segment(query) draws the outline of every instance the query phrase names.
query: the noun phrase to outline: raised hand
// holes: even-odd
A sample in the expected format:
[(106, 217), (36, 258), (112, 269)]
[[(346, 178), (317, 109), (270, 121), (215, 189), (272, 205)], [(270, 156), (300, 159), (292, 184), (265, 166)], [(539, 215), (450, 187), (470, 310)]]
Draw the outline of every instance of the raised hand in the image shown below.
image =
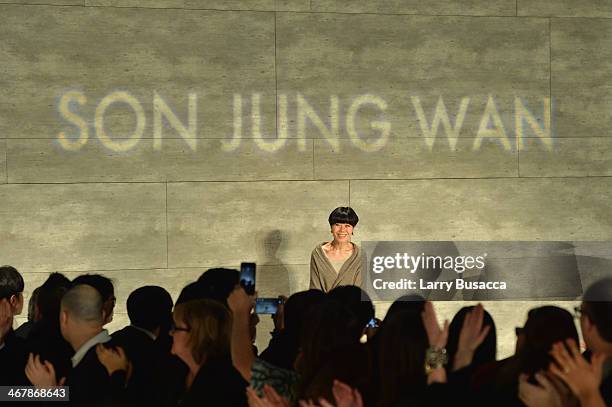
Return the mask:
[(437, 349), (445, 348), (448, 339), (449, 325), (448, 320), (445, 320), (442, 328), (441, 329), (433, 306), (432, 301), (425, 301), (424, 310), (421, 315), (428, 337), (430, 347), (433, 347)]
[(286, 296), (280, 295), (282, 296), (279, 296), (280, 303), (278, 304), (277, 311), (276, 313), (271, 315), (271, 317), (274, 323), (275, 330), (280, 331), (284, 329), (284, 310), (285, 304), (288, 298)]
[(576, 343), (573, 339), (568, 339), (564, 342), (558, 342), (554, 344), (550, 353), (557, 364), (553, 363), (549, 366), (549, 371), (564, 381), (584, 406), (589, 405), (604, 405), (599, 391), (599, 387), (602, 379), (602, 369), (606, 356), (602, 354), (593, 354), (590, 364), (581, 354)]
[(242, 286), (237, 285), (234, 289), (230, 294), (227, 301), (230, 309), (234, 314), (248, 315), (255, 304), (256, 295), (248, 295)]
[(271, 386), (266, 384), (263, 388), (264, 397), (260, 397), (255, 390), (251, 387), (247, 387), (247, 399), (250, 407), (288, 407), (290, 406), (289, 402), (278, 394)]
[[(35, 356), (30, 352), (25, 369), (26, 376), (34, 386), (41, 388), (45, 388), (57, 386), (58, 384), (54, 367), (49, 361), (41, 362), (39, 355)], [(65, 378), (62, 378), (59, 385), (63, 385)]]
[[(338, 380), (334, 380), (334, 383), (332, 389), (332, 393), (336, 402), (336, 407), (363, 407), (363, 401), (360, 392), (356, 389), (354, 389), (348, 385)], [(327, 403), (327, 405), (323, 404), (322, 403), (322, 407), (333, 407), (332, 403)]]
[(114, 372), (122, 370), (129, 372), (130, 368), (129, 367), (130, 363), (124, 351), (121, 347), (111, 348), (107, 348), (101, 343), (96, 346), (96, 353), (99, 360), (106, 369), (111, 376)]
[(332, 391), (335, 401), (335, 405), (323, 398), (319, 398), (319, 404), (315, 404), (312, 400), (303, 400), (299, 401), (299, 406), (302, 407), (363, 407), (363, 402), (362, 397), (359, 391), (350, 387), (350, 386), (338, 380), (334, 380)]
[(457, 352), (454, 359), (453, 370), (458, 370), (471, 364), (475, 351), (482, 343), (490, 331), (490, 326), (486, 325), (483, 326), (484, 316), (484, 309), (482, 304), (478, 304), (466, 314), (461, 329), (459, 337)]
[(538, 384), (536, 385), (528, 382), (528, 376), (522, 373), (519, 377), (519, 398), (527, 407), (560, 407), (563, 405), (561, 395), (553, 384), (545, 374), (539, 372), (535, 374), (535, 378)]

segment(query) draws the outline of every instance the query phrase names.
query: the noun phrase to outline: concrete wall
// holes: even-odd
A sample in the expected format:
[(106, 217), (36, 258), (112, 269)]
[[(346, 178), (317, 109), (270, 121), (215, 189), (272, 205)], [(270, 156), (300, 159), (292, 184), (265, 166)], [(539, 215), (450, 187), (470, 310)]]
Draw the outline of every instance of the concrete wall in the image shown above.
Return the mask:
[[(260, 296), (286, 294), (307, 288), (309, 255), (313, 246), (329, 237), (326, 215), (336, 206), (351, 204), (363, 219), (356, 230), (355, 240), (612, 240), (612, 158), (612, 4), (606, 0), (472, 0), (468, 1), (276, 0), (51, 0), (43, 1), (3, 1), (0, 10), (0, 263), (15, 265), (26, 276), (26, 296), (54, 270), (72, 277), (84, 272), (101, 272), (116, 281), (118, 304), (111, 331), (126, 324), (125, 301), (130, 291), (143, 284), (160, 284), (174, 294), (210, 266), (237, 266), (242, 260), (258, 262)], [(487, 304), (499, 324), (500, 357), (514, 350), (513, 326), (521, 325), (532, 302)], [(454, 127), (463, 98), (469, 98), (454, 150), (450, 147), (442, 124), (437, 134), (427, 132), (440, 95)], [(546, 144), (526, 121), (523, 142), (516, 142), (516, 97), (529, 109), (540, 127), (550, 112), (552, 142)], [(187, 127), (189, 93), (193, 95), (192, 130), (177, 131), (164, 116), (155, 142), (156, 93), (176, 112), (177, 120)], [(375, 95), (383, 106), (365, 106), (353, 121), (349, 111), (363, 94)], [(308, 119), (300, 129), (299, 107), (304, 115), (310, 105), (322, 120), (319, 128)], [(510, 142), (479, 139), (492, 126)], [(462, 303), (440, 303), (440, 314), (450, 317)], [(389, 122), (390, 132), (381, 142), (381, 129), (370, 128), (375, 121)], [(485, 113), (490, 94), (502, 125)], [(270, 321), (261, 324), (259, 345), (263, 348)], [(242, 97), (242, 111), (234, 116), (234, 93)], [(253, 95), (260, 93), (260, 110), (253, 108)], [(388, 304), (379, 304), (377, 311), (382, 318)], [(114, 101), (99, 118), (104, 102)], [(419, 118), (419, 103), (429, 123)], [(337, 117), (337, 132), (329, 128)], [(242, 139), (233, 137), (240, 127)]]

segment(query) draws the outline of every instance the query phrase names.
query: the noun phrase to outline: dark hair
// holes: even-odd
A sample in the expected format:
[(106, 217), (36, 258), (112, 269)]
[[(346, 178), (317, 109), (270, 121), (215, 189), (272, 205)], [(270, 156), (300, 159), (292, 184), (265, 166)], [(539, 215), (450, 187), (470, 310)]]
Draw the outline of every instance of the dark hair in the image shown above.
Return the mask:
[(227, 299), (239, 281), (240, 272), (236, 269), (220, 268), (211, 268), (206, 271), (199, 277), (197, 281), (200, 285), (202, 298), (215, 300), (224, 304), (227, 305)]
[(152, 331), (162, 326), (167, 324), (172, 314), (173, 301), (168, 291), (161, 287), (157, 286), (143, 286), (133, 291), (129, 296), (127, 302), (127, 311), (131, 324), (137, 327)]
[[(375, 312), (373, 304), (367, 293), (357, 286), (349, 285), (345, 286), (339, 286), (331, 290), (328, 294), (329, 298), (334, 299), (346, 306), (356, 317), (358, 326), (364, 329), (369, 321), (374, 318)], [(362, 335), (360, 331), (359, 336)]]
[(98, 291), (102, 298), (104, 302), (110, 300), (114, 295), (114, 289), (112, 281), (108, 278), (99, 274), (84, 274), (75, 278), (72, 283), (73, 287), (80, 284), (85, 284), (89, 285), (93, 287)]
[(315, 305), (321, 302), (327, 297), (321, 290), (311, 289), (310, 290), (298, 292), (290, 296), (284, 305), (284, 329), (275, 333), (270, 341), (269, 345), (258, 357), (276, 366), (289, 370), (294, 370), (294, 364), (299, 352), (299, 348), (303, 327), (308, 318), (311, 308)]
[(322, 291), (315, 289), (309, 289), (309, 290), (296, 293), (290, 296), (287, 300), (284, 306), (284, 331), (289, 334), (293, 335), (297, 338), (301, 337), (301, 333), (304, 323), (307, 319), (310, 309), (315, 305), (322, 302), (326, 297)]
[(349, 224), (354, 227), (358, 224), (359, 218), (354, 210), (350, 207), (339, 207), (334, 209), (329, 216), (328, 220), (330, 225), (333, 225), (338, 223), (343, 224)]
[[(484, 309), (483, 325), (490, 326), (490, 330), (484, 340), (475, 351), (473, 357), (471, 365), (476, 368), (482, 365), (496, 360), (496, 349), (497, 345), (495, 324), (491, 315)], [(448, 370), (452, 371), (454, 363), (454, 358), (457, 352), (460, 333), (466, 316), (474, 307), (470, 306), (461, 308), (455, 315), (452, 320), (449, 327), (449, 334), (446, 348), (448, 357)]]
[(301, 376), (299, 396), (302, 396), (321, 368), (336, 351), (358, 343), (358, 338), (362, 328), (356, 331), (356, 316), (342, 304), (332, 299), (327, 299), (322, 302), (313, 306), (309, 312), (309, 316), (304, 325), (301, 341), (301, 354), (296, 363), (296, 370)]
[(30, 322), (35, 322), (36, 312), (36, 306), (38, 298), (40, 287), (38, 287), (33, 290), (29, 299), (28, 306), (27, 321)]
[(600, 336), (607, 342), (612, 342), (612, 278), (605, 278), (594, 283), (585, 291), (583, 298), (583, 306), (584, 312), (591, 322), (596, 326)]
[(424, 366), (425, 354), (429, 344), (427, 334), (420, 313), (405, 310), (396, 312), (389, 317), (385, 318), (384, 327), (377, 335), (378, 370), (379, 376), (381, 406), (395, 406), (402, 396), (407, 393), (418, 393), (426, 387), (426, 378)]
[(23, 278), (16, 268), (7, 265), (0, 267), (0, 299), (6, 298), (8, 299), (13, 296), (23, 292), (25, 286)]
[(371, 378), (371, 373), (374, 367), (373, 358), (371, 354), (371, 349), (367, 346), (359, 344), (354, 345), (339, 349), (331, 356), (319, 370), (316, 375), (305, 390), (303, 395), (304, 399), (318, 400), (322, 397), (328, 400), (334, 400), (333, 389), (334, 380), (338, 380), (359, 391), (362, 396), (365, 405), (370, 405), (372, 396), (373, 384)]
[(197, 282), (191, 282), (184, 287), (181, 291), (178, 297), (175, 305), (182, 304), (191, 301), (201, 299), (203, 298), (203, 291), (200, 284)]
[(53, 322), (57, 321), (60, 309), (61, 300), (63, 296), (71, 287), (71, 281), (61, 273), (51, 273), (47, 279), (39, 288), (37, 303), (41, 319), (45, 319)]
[(540, 370), (546, 370), (552, 361), (549, 355), (553, 343), (566, 340), (570, 338), (579, 343), (578, 335), (573, 317), (567, 310), (554, 306), (545, 306), (532, 309), (528, 312), (528, 318), (524, 327), (524, 347), (519, 351), (520, 371), (529, 375), (533, 374)]
[(408, 295), (404, 295), (396, 299), (391, 305), (387, 311), (385, 316), (385, 320), (397, 312), (404, 311), (411, 311), (420, 314), (424, 311), (425, 302), (425, 298), (420, 295), (416, 294), (412, 294)]

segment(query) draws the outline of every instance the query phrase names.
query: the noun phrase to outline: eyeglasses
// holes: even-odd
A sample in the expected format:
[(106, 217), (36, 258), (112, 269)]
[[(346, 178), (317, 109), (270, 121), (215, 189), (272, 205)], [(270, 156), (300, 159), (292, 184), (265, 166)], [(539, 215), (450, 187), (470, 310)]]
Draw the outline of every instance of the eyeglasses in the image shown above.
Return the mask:
[(182, 327), (178, 327), (173, 322), (170, 328), (170, 333), (178, 332), (182, 331), (183, 332), (190, 332), (190, 328)]

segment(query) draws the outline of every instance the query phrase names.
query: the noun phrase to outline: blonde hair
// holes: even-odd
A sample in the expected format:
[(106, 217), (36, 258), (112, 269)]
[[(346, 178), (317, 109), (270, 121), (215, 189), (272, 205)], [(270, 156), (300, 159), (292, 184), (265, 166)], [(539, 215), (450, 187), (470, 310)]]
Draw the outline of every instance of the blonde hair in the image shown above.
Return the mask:
[(180, 321), (185, 324), (188, 329), (190, 334), (188, 343), (190, 347), (192, 355), (196, 363), (201, 364), (208, 360), (215, 359), (230, 355), (230, 344), (232, 320), (230, 311), (224, 305), (212, 300), (202, 299), (189, 301), (176, 306), (173, 313), (175, 320)]

